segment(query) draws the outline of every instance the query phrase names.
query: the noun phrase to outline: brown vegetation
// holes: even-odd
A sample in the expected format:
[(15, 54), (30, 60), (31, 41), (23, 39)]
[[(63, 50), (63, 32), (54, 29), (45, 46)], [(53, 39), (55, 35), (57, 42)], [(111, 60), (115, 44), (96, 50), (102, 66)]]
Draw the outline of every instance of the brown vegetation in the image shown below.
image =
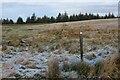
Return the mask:
[(48, 64), (48, 72), (46, 73), (46, 77), (49, 78), (60, 78), (60, 77), (59, 64), (57, 58), (54, 58), (50, 60)]

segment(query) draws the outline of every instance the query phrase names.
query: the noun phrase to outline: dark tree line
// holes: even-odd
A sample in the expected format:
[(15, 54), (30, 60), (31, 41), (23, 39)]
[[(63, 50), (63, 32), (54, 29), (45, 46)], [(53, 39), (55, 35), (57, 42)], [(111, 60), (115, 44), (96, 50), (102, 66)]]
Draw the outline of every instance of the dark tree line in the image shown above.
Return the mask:
[(14, 21), (11, 19), (7, 19), (9, 18), (5, 19), (1, 19), (3, 25), (4, 24), (14, 24)]
[(69, 16), (68, 15), (66, 12), (62, 14), (60, 12), (57, 17), (52, 17), (54, 16), (49, 17), (45, 15), (46, 16), (40, 17), (36, 17), (35, 13), (33, 13), (31, 17), (27, 17), (26, 21), (24, 22), (22, 18), (23, 17), (18, 17), (17, 21), (15, 22), (11, 19), (6, 18), (8, 19), (2, 19), (2, 24), (15, 24), (13, 23), (19, 24), (23, 24), (38, 23), (49, 23), (62, 22), (77, 21), (87, 20), (96, 19), (102, 19), (115, 18), (114, 14), (112, 13), (107, 14), (103, 16), (101, 16), (98, 14), (96, 15), (88, 13), (90, 14), (87, 13), (83, 14), (82, 13), (78, 14), (74, 14)]

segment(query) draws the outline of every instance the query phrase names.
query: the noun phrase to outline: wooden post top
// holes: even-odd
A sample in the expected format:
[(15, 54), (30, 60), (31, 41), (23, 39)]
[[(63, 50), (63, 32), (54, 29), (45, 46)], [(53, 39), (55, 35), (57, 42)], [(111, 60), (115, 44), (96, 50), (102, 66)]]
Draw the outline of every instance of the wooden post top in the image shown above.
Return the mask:
[(82, 34), (82, 32), (79, 33)]

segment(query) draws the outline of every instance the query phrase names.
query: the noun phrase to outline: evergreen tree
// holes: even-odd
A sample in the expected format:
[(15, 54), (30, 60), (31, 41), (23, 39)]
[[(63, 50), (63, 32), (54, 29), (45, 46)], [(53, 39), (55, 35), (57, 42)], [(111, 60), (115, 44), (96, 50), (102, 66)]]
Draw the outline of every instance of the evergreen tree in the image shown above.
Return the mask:
[(33, 23), (37, 22), (36, 21), (36, 16), (34, 12), (31, 17), (31, 18), (30, 22)]
[(109, 11), (108, 16), (108, 18), (111, 18), (111, 13)]
[(81, 20), (79, 21), (84, 20), (84, 15), (80, 13), (79, 16), (79, 20)]
[(81, 21), (82, 19), (82, 14), (80, 12), (78, 15), (78, 20)]
[(107, 14), (105, 14), (104, 19), (107, 19), (108, 18)]
[(94, 19), (94, 15), (90, 13), (88, 16), (89, 21), (90, 19)]
[(42, 20), (39, 16), (36, 21), (36, 23), (42, 23)]
[(76, 17), (75, 15), (76, 18), (76, 21), (79, 21), (79, 17), (76, 13)]
[(49, 23), (50, 21), (49, 17), (47, 17), (46, 14), (43, 18), (42, 16), (42, 22), (45, 23)]
[(24, 23), (22, 18), (20, 17), (19, 16), (16, 23), (19, 24), (23, 24)]
[(30, 17), (27, 17), (26, 22), (27, 23), (31, 23), (31, 21)]
[(95, 19), (100, 19), (100, 17), (98, 13), (95, 17)]
[(6, 20), (4, 18), (2, 21), (2, 24), (7, 24)]
[(114, 14), (112, 12), (111, 17), (111, 18), (115, 18)]
[(1, 22), (2, 20), (2, 24), (14, 24), (13, 20), (11, 18), (10, 21), (7, 17), (7, 19), (2, 19)]
[(9, 19), (7, 17), (6, 22), (8, 25), (9, 23)]
[(61, 22), (62, 21), (62, 17), (61, 13), (59, 13), (56, 19), (57, 22)]
[[(68, 15), (66, 12), (62, 14), (60, 12), (56, 18), (55, 19), (52, 15), (51, 17), (46, 16), (46, 15), (41, 18), (42, 17), (36, 17), (35, 13), (33, 13), (31, 17), (27, 17), (25, 24), (26, 23), (48, 23), (61, 22), (76, 21), (86, 20), (97, 19), (104, 19), (111, 18), (115, 18), (114, 14), (109, 12), (110, 13), (103, 15), (105, 16), (100, 16), (99, 14), (95, 15), (90, 13), (88, 14), (89, 13), (81, 14), (83, 13), (78, 14), (74, 14), (69, 16)], [(11, 18), (10, 21), (7, 17), (7, 19), (2, 19), (1, 22), (3, 24), (14, 24), (14, 22)], [(19, 24), (23, 24), (24, 23), (22, 18), (20, 17), (19, 16), (16, 23)]]
[(84, 18), (84, 20), (88, 20), (88, 16), (89, 17), (87, 13), (85, 13)]
[(5, 24), (5, 19), (2, 19), (2, 24)]
[(2, 19), (0, 19), (0, 24), (2, 24)]
[(115, 18), (114, 14), (109, 12), (108, 17), (109, 18)]
[(76, 17), (75, 14), (73, 14), (72, 19), (72, 21), (76, 21)]
[(69, 21), (73, 21), (73, 16), (70, 16)]
[(100, 19), (104, 19), (104, 16), (101, 16)]
[(14, 24), (13, 20), (11, 18), (9, 21), (9, 24)]
[(55, 18), (52, 16), (51, 15), (50, 22), (54, 23), (52, 22), (55, 22)]
[(4, 19), (2, 20), (2, 24), (9, 24), (9, 19), (7, 18), (8, 19)]
[(61, 16), (62, 22), (66, 22), (69, 21), (68, 14), (65, 12), (66, 13), (62, 14), (62, 18)]

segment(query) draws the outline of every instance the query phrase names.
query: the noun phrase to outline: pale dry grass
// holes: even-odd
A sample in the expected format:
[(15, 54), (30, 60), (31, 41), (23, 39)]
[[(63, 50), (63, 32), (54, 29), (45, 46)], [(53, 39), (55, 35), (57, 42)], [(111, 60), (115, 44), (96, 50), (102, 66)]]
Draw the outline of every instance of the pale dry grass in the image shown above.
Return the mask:
[(120, 78), (119, 76), (119, 72), (118, 68), (120, 68), (118, 66), (120, 65), (116, 63), (118, 59), (118, 55), (116, 54), (115, 54), (109, 59), (107, 59), (104, 65), (104, 71), (103, 76), (106, 77), (104, 76), (109, 76), (113, 78)]
[[(19, 40), (24, 39), (28, 40), (27, 41), (27, 43), (24, 43), (34, 47), (37, 45), (38, 46), (51, 45), (55, 43), (58, 45), (58, 49), (62, 48), (68, 51), (73, 54), (79, 53), (79, 32), (81, 31), (83, 32), (84, 50), (85, 53), (90, 51), (87, 48), (87, 46), (91, 46), (92, 48), (92, 50), (96, 50), (100, 46), (104, 46), (108, 45), (112, 47), (118, 47), (117, 43), (118, 39), (118, 30), (117, 19), (108, 19), (104, 20), (104, 19), (102, 20), (96, 20), (72, 22), (58, 23), (48, 24), (24, 25), (4, 25), (3, 28), (3, 40), (11, 40), (11, 45), (15, 46), (19, 46), (20, 45)], [(45, 51), (43, 50), (41, 51), (41, 48), (40, 51), (40, 52)]]
[(46, 77), (49, 78), (60, 78), (60, 74), (59, 67), (58, 59), (56, 58), (51, 59), (48, 63), (48, 72), (46, 73)]
[[(27, 41), (27, 45), (28, 43), (30, 47), (31, 46), (39, 48), (39, 52), (43, 52), (44, 51), (40, 46), (40, 48), (37, 46), (48, 45), (53, 45), (54, 47), (53, 43), (56, 43), (57, 47), (57, 48), (50, 47), (51, 52), (52, 51), (56, 49), (64, 49), (68, 51), (73, 54), (79, 53), (79, 33), (80, 31), (83, 32), (84, 49), (84, 53), (89, 51), (87, 48), (87, 46), (92, 46), (94, 51), (95, 50), (100, 46), (102, 47), (108, 45), (112, 47), (117, 48), (118, 47), (117, 43), (118, 39), (118, 30), (117, 19), (108, 19), (104, 20), (104, 19), (102, 20), (94, 20), (77, 22), (73, 22), (57, 23), (50, 24), (24, 25), (4, 25), (3, 28), (3, 40), (11, 40), (13, 46), (19, 46), (20, 42), (17, 40), (26, 39)], [(96, 66), (92, 67), (88, 65), (90, 64), (84, 63), (79, 64), (81, 65), (75, 64), (75, 66), (78, 65), (77, 67), (72, 68), (72, 70), (76, 70), (79, 74), (104, 77), (110, 76), (111, 77), (118, 77), (118, 73), (115, 73), (115, 71), (119, 71), (117, 69), (119, 65), (117, 64), (116, 63), (116, 55), (114, 55), (108, 60), (104, 62), (100, 62), (96, 63)], [(59, 67), (59, 65), (57, 59), (52, 59), (51, 61), (50, 59), (48, 66), (49, 66), (48, 71), (46, 74), (46, 77), (51, 78), (58, 78), (60, 74)], [(90, 59), (95, 57), (96, 56), (92, 55), (88, 57)], [(70, 66), (66, 64), (65, 67), (65, 68), (69, 68)], [(23, 61), (21, 61), (16, 62), (19, 63)], [(25, 64), (28, 64), (26, 61)]]

